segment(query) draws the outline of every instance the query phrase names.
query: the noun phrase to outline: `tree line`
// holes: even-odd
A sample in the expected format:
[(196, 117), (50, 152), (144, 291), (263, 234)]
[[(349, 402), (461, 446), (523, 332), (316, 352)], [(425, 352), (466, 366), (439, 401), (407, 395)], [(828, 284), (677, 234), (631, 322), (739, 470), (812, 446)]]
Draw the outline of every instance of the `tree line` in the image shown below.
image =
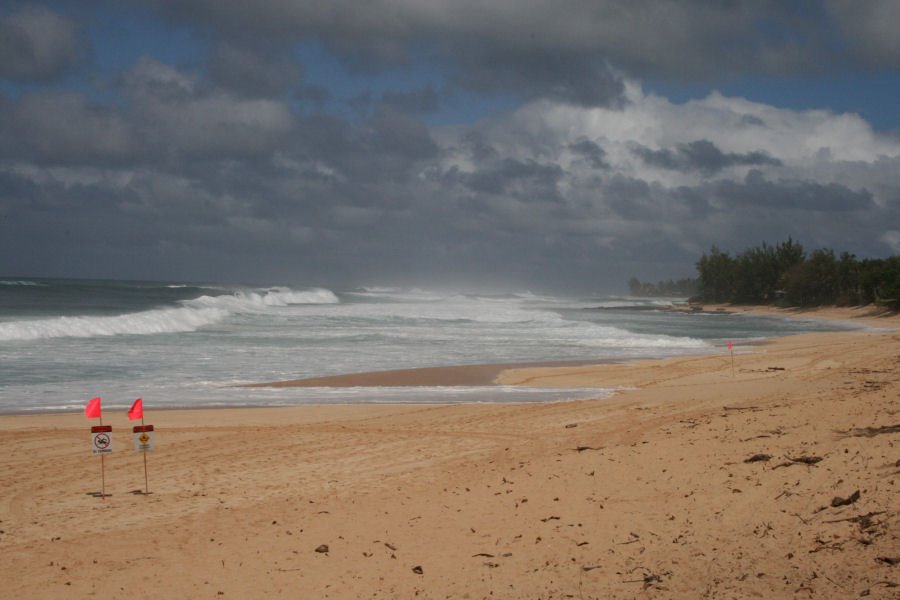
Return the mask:
[(748, 249), (733, 256), (713, 246), (709, 252), (703, 254), (696, 264), (698, 275), (693, 299), (702, 302), (719, 303), (768, 304), (803, 307), (827, 305), (849, 306), (875, 303), (894, 309), (900, 309), (900, 256), (896, 255), (882, 259), (859, 259), (846, 251), (837, 256), (833, 250), (825, 248), (815, 250), (808, 254), (800, 244), (790, 239), (772, 247), (766, 244)]
[(629, 281), (629, 291), (632, 296), (641, 297), (689, 297), (694, 296), (697, 292), (697, 279), (691, 278), (686, 278), (675, 280), (671, 279), (655, 283), (647, 282), (642, 282), (638, 279), (633, 277)]

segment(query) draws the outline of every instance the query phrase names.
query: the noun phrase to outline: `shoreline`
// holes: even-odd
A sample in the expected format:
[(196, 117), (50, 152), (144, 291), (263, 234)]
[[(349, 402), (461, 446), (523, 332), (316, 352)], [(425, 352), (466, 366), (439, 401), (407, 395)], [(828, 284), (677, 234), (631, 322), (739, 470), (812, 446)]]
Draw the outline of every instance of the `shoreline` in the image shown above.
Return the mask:
[[(325, 376), (237, 385), (237, 388), (344, 387), (492, 386), (504, 381), (504, 372), (528, 369), (546, 369), (611, 364), (621, 364), (661, 359), (653, 358), (577, 360), (474, 364), (368, 371)], [(894, 327), (900, 327), (900, 316), (874, 307), (823, 307), (811, 309), (785, 309), (760, 305), (703, 304), (677, 305), (671, 310), (692, 313), (703, 312), (776, 316), (790, 319), (801, 318), (852, 323), (857, 324), (862, 323), (869, 327), (879, 327), (891, 321)], [(758, 339), (741, 343), (745, 346), (762, 346), (785, 335), (772, 338)], [(697, 352), (697, 357), (711, 353)]]
[(900, 313), (871, 305), (848, 307), (829, 306), (806, 308), (797, 307), (789, 308), (782, 308), (770, 305), (711, 304), (707, 303), (683, 304), (684, 309), (674, 308), (686, 312), (707, 312), (731, 314), (745, 314), (767, 316), (775, 316), (792, 319), (800, 318), (853, 323), (862, 323), (870, 327), (880, 328), (886, 325), (890, 328), (900, 328)]
[(273, 388), (296, 387), (428, 387), (479, 386), (493, 386), (498, 376), (505, 370), (523, 368), (578, 366), (620, 362), (612, 359), (547, 361), (459, 365), (371, 371), (316, 377), (239, 385), (238, 388), (250, 388), (269, 387)]
[(734, 371), (727, 352), (610, 364), (509, 369), (501, 377), (541, 386), (596, 384), (628, 388), (603, 401), (581, 400), (543, 404), (343, 405), (146, 411), (159, 436), (148, 460), (151, 495), (144, 495), (143, 455), (131, 450), (130, 423), (122, 411), (104, 418), (115, 431), (114, 452), (106, 457), (106, 499), (100, 499), (100, 461), (90, 453), (89, 421), (80, 414), (0, 416), (0, 596), (37, 598), (82, 597), (296, 597), (298, 588), (311, 597), (539, 597), (546, 598), (845, 597), (894, 598), (900, 581), (900, 330), (800, 334), (779, 338), (735, 357)]
[[(661, 357), (643, 358), (550, 360), (529, 362), (471, 364), (356, 372), (325, 376), (235, 385), (233, 388), (290, 388), (294, 387), (363, 388), (395, 387), (402, 388), (430, 387), (483, 386), (488, 388), (500, 385), (524, 385), (519, 383), (507, 383), (516, 379), (505, 377), (507, 371), (519, 372), (530, 369), (547, 369), (636, 363), (663, 360)], [(814, 319), (864, 325), (876, 329), (900, 329), (900, 314), (871, 306), (855, 307), (822, 307), (806, 309), (785, 309), (766, 305), (696, 304), (673, 305), (670, 310), (677, 312), (699, 313), (744, 314), (779, 317), (789, 319)], [(167, 406), (154, 411), (225, 410), (243, 410), (288, 408), (297, 406), (368, 405), (368, 403), (313, 403), (261, 404), (232, 404), (193, 406)], [(81, 414), (80, 408), (58, 410), (0, 411), (0, 418)], [(745, 347), (764, 346), (783, 337), (802, 334), (791, 333), (784, 336), (747, 340), (740, 344)], [(708, 352), (689, 353), (681, 356), (698, 356), (715, 355), (711, 347)], [(596, 382), (584, 387), (609, 388)], [(401, 406), (418, 404), (415, 402), (397, 402)], [(117, 407), (116, 411), (128, 408)], [(449, 402), (453, 404), (466, 402)]]

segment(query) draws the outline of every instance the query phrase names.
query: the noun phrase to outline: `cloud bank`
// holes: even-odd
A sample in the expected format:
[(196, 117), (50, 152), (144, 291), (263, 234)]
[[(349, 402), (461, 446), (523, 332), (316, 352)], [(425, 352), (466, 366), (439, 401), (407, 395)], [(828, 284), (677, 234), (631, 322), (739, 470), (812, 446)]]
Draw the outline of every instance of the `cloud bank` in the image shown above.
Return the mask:
[[(817, 25), (832, 21), (850, 50), (839, 57), (845, 64), (896, 67), (896, 34), (880, 25), (896, 11), (894, 2), (872, 3), (868, 11), (851, 11), (850, 3), (826, 2), (811, 16), (778, 2), (496, 2), (486, 8), (467, 2), (306, 3), (271, 0), (258, 3), (187, 0), (146, 5), (162, 18), (199, 30), (209, 40), (206, 55), (178, 65), (144, 53), (104, 84), (104, 94), (67, 86), (37, 85), (0, 96), (0, 272), (15, 274), (286, 281), (312, 284), (452, 282), (524, 286), (621, 287), (632, 274), (644, 279), (691, 275), (694, 260), (712, 244), (734, 249), (794, 237), (811, 248), (825, 245), (869, 256), (897, 252), (900, 233), (900, 139), (876, 130), (858, 115), (821, 110), (793, 110), (714, 93), (680, 104), (644, 89), (644, 76), (702, 82), (739, 73), (811, 73), (835, 47)], [(16, 83), (57, 80), (85, 59), (77, 19), (30, 6), (0, 17), (3, 46), (0, 77)], [(291, 44), (314, 39), (358, 72), (376, 73), (429, 58), (444, 84), (382, 90), (360, 99), (361, 110), (335, 111), (325, 106), (331, 90), (311, 87)], [(515, 96), (517, 107), (471, 122), (448, 125), (432, 122), (428, 116), (459, 92)]]

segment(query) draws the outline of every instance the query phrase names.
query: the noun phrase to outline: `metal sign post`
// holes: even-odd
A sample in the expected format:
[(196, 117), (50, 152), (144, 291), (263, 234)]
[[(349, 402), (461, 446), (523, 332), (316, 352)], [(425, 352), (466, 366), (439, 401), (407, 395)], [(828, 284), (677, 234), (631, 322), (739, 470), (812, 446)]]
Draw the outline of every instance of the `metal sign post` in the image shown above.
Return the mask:
[(153, 450), (154, 442), (154, 425), (143, 425), (133, 427), (133, 439), (135, 451), (143, 453), (143, 458), (145, 478), (145, 494), (150, 494), (147, 464), (147, 453)]
[(92, 454), (100, 454), (101, 464), (101, 498), (106, 498), (105, 489), (105, 455), (112, 452), (112, 426), (106, 426), (100, 425), (91, 427), (92, 441)]

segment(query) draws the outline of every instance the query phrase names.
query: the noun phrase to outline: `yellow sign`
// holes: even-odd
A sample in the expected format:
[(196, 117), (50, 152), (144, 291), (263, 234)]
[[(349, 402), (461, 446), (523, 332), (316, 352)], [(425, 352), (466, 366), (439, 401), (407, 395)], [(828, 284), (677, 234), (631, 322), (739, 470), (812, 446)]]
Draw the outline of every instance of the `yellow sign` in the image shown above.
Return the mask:
[(153, 425), (149, 426), (135, 426), (133, 432), (133, 442), (135, 451), (140, 452), (147, 452), (153, 450), (154, 442), (154, 436)]

